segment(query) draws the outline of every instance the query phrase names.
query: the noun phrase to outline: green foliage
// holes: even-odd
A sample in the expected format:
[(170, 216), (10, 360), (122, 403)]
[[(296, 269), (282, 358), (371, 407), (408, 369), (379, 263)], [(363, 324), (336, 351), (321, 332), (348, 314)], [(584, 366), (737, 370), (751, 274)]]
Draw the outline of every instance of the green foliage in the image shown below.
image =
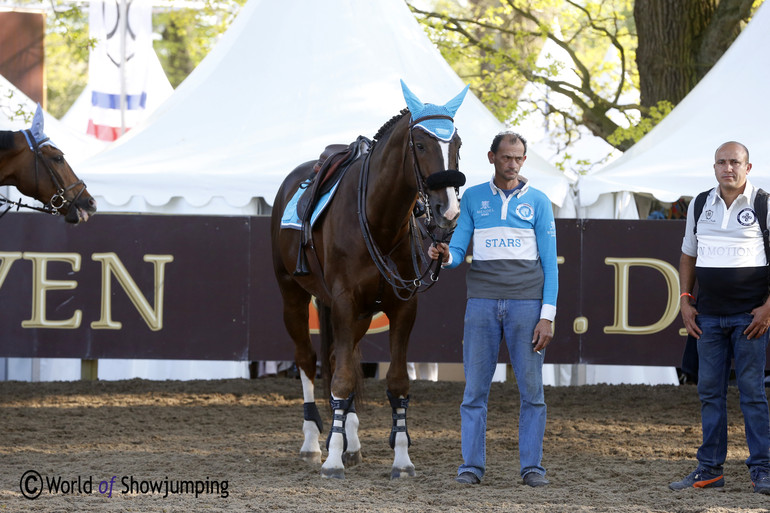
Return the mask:
[(630, 126), (626, 128), (620, 127), (612, 134), (608, 138), (608, 142), (616, 145), (625, 140), (632, 140), (636, 143), (673, 110), (674, 106), (670, 101), (662, 100), (653, 107), (648, 110), (645, 116), (641, 118), (637, 124)]
[(153, 15), (153, 29), (162, 36), (154, 42), (154, 48), (172, 86), (177, 87), (207, 55), (230, 25), (246, 0), (207, 0), (202, 8), (162, 9)]
[(89, 38), (87, 13), (74, 5), (56, 0), (51, 4), (52, 8), (47, 14), (46, 22), (45, 54), (47, 98), (46, 109), (57, 118), (63, 116), (85, 87), (88, 79), (88, 53), (96, 41)]

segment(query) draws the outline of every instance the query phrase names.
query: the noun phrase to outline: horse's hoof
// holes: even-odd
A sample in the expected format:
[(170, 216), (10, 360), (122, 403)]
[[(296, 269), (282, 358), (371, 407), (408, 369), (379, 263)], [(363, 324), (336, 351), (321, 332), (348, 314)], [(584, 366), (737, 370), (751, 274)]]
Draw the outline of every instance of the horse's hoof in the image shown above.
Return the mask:
[(345, 473), (344, 468), (331, 468), (327, 469), (322, 467), (321, 470), (321, 477), (326, 478), (345, 479)]
[(405, 468), (392, 468), (391, 475), (391, 480), (410, 477), (415, 477), (416, 473), (413, 465)]
[(342, 457), (343, 463), (345, 467), (354, 466), (362, 462), (362, 458), (361, 451), (359, 450), (354, 452), (345, 452)]
[(300, 458), (304, 461), (308, 463), (315, 464), (321, 464), (322, 455), (320, 451), (318, 452), (301, 451)]

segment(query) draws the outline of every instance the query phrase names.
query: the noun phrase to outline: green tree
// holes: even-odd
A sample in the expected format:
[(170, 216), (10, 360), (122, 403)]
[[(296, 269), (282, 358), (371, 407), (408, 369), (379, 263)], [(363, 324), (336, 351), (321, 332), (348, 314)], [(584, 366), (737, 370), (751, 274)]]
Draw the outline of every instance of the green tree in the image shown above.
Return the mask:
[[(762, 0), (626, 0), (470, 0), (464, 9), (453, 2), (437, 2), (433, 9), (411, 8), (453, 68), (470, 83), (474, 91), (501, 121), (517, 120), (539, 108), (557, 130), (570, 139), (581, 125), (619, 150), (626, 151), (656, 124), (692, 89), (731, 44)], [(561, 69), (537, 66), (538, 50), (546, 39), (564, 50), (569, 57), (568, 67), (576, 80), (568, 81), (559, 78)], [(568, 99), (535, 104), (520, 99), (522, 80), (545, 85), (554, 98)]]

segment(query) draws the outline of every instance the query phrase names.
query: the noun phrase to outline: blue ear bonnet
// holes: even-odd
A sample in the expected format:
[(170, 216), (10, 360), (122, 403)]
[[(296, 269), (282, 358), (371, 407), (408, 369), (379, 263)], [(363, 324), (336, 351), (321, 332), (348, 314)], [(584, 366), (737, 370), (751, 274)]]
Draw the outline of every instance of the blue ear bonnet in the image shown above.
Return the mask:
[(42, 108), (38, 102), (37, 107), (30, 129), (22, 131), (26, 138), (30, 149), (34, 151), (34, 146), (31, 138), (33, 138), (35, 143), (40, 146), (45, 145), (50, 145), (58, 149), (54, 143), (46, 136), (43, 130), (44, 128), (44, 118)]
[[(448, 141), (452, 139), (456, 129), (452, 120), (446, 119), (428, 119), (419, 123), (415, 126), (420, 128), (428, 132), (440, 140), (444, 141)], [(423, 108), (417, 113), (412, 112), (412, 121), (426, 116), (439, 115), (444, 115), (452, 117), (445, 107), (431, 104), (425, 104)]]
[[(469, 87), (468, 85), (454, 98), (442, 106), (431, 104), (423, 104), (408, 88), (405, 83), (401, 80), (402, 89), (406, 102), (411, 114), (411, 118), (412, 122), (424, 117), (438, 115), (453, 118), (458, 109), (462, 103)], [(425, 130), (438, 139), (444, 141), (450, 141), (454, 136), (456, 130), (452, 119), (427, 119), (416, 124), (415, 126)]]

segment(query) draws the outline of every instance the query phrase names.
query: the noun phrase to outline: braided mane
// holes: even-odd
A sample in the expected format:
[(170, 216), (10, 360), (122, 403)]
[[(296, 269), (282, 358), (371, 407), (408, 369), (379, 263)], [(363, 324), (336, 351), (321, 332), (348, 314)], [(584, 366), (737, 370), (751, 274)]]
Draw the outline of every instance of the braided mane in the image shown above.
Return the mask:
[(383, 125), (378, 131), (373, 138), (376, 141), (382, 137), (385, 133), (403, 117), (410, 112), (408, 108), (406, 108), (402, 110), (401, 109), (400, 113), (394, 116)]
[(14, 142), (13, 137), (14, 131), (0, 131), (0, 150), (5, 150), (14, 148)]

